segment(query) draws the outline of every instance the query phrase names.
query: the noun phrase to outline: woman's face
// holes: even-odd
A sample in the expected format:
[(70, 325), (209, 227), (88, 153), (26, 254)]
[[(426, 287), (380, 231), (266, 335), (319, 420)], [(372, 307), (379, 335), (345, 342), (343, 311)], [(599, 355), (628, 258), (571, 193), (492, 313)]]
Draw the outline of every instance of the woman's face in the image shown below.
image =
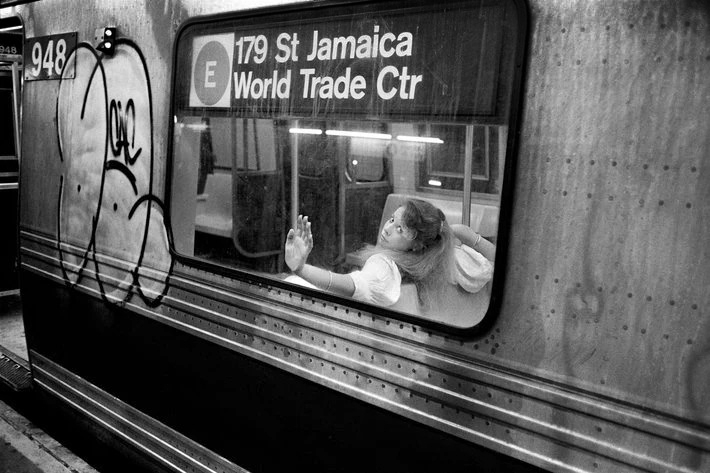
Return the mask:
[(402, 215), (404, 211), (404, 207), (399, 207), (384, 225), (378, 239), (377, 246), (386, 249), (404, 251), (409, 251), (414, 247), (416, 235), (416, 231), (405, 226), (402, 220)]

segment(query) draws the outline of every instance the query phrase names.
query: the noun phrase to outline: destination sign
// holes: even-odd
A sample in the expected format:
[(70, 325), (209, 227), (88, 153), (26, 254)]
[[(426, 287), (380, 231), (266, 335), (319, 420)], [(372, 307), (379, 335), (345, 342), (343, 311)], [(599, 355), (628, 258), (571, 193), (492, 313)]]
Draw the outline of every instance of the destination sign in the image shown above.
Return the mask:
[(444, 10), (399, 10), (376, 15), (316, 18), (305, 22), (273, 23), (245, 29), (235, 27), (191, 37), (191, 70), (188, 106), (193, 107), (225, 107), (245, 115), (315, 117), (361, 114), (397, 117), (419, 115), (452, 117), (495, 114), (497, 85), (502, 39), (503, 8), (495, 6)]

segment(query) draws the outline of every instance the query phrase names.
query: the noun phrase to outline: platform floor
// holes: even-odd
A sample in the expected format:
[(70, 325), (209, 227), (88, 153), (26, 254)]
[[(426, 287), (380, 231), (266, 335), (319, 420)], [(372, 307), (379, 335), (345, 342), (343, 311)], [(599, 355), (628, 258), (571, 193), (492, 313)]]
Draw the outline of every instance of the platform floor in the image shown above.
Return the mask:
[[(96, 470), (18, 412), (6, 402), (22, 400), (23, 392), (15, 393), (4, 384), (0, 390), (0, 473), (96, 473)], [(0, 292), (0, 357), (9, 357), (26, 367), (28, 359), (19, 291)]]
[(0, 292), (0, 351), (4, 348), (24, 360), (28, 360), (27, 347), (25, 339), (24, 325), (22, 319), (22, 311), (19, 290)]
[(0, 400), (0, 473), (94, 473), (97, 471), (89, 465), (4, 402)]

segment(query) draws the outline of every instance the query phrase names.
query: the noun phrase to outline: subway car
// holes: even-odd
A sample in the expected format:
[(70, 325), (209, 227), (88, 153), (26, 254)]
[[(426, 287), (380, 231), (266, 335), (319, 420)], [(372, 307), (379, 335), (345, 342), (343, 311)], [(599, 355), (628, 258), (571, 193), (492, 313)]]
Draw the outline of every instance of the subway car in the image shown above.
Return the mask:
[[(66, 428), (84, 432), (148, 470), (188, 472), (277, 471), (417, 471), (710, 472), (710, 316), (710, 3), (700, 0), (582, 0), (122, 1), (2, 2), (2, 19), (19, 19), (23, 34), (19, 232), (20, 286), (33, 385), (49, 407), (69, 413)], [(449, 224), (463, 225), (495, 247), (489, 277), (473, 289), (445, 281), (431, 303), (423, 300), (417, 285), (404, 278), (395, 304), (375, 304), (295, 279), (285, 258), (285, 240), (301, 214), (309, 216), (314, 242), (308, 263), (338, 276), (363, 270), (363, 248), (373, 248), (394, 211), (414, 198), (439, 207)]]

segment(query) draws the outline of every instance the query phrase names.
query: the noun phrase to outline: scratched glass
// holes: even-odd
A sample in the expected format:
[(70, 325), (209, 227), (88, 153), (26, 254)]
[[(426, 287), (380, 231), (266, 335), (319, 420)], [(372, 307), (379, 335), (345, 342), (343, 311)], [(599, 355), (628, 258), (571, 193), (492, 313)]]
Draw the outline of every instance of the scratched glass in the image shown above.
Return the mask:
[[(455, 242), (468, 245), (472, 252), (451, 250), (445, 271), (447, 286), (425, 301), (404, 269), (396, 301), (377, 307), (393, 314), (403, 313), (456, 328), (474, 327), (486, 314), (490, 300), (501, 203), (506, 194), (504, 169), (510, 157), (509, 126), (514, 81), (517, 20), (512, 2), (500, 1), (474, 6), (465, 1), (446, 10), (418, 1), (344, 15), (338, 6), (287, 14), (271, 13), (246, 25), (235, 18), (209, 24), (199, 23), (186, 27), (178, 41), (170, 209), (175, 248), (182, 255), (294, 285), (292, 290), (323, 291), (328, 288), (295, 279), (284, 260), (284, 242), (298, 215), (308, 215), (315, 242), (307, 263), (341, 275), (361, 270), (369, 255), (360, 251), (369, 245), (378, 252), (390, 218), (409, 199), (423, 199), (441, 209), (449, 225), (460, 224), (471, 231)], [(420, 233), (403, 225), (401, 234), (415, 243)]]

